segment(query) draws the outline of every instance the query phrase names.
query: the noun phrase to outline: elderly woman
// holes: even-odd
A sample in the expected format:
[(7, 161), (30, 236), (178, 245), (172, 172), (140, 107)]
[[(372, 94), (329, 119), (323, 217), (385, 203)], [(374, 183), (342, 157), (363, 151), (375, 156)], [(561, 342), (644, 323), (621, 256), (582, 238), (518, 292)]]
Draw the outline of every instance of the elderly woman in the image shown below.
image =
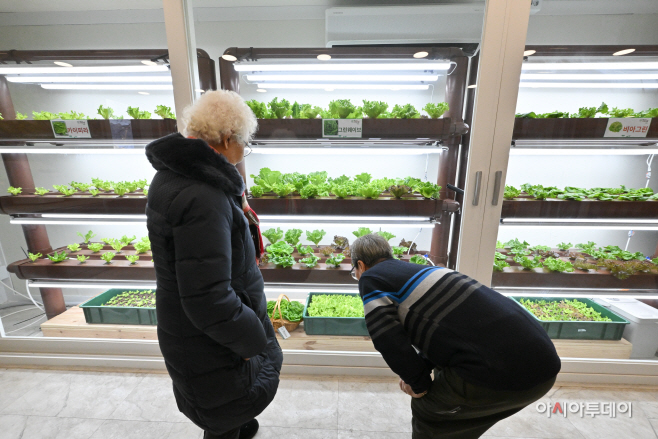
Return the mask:
[(157, 281), (158, 340), (173, 386), (179, 410), (206, 432), (204, 438), (252, 438), (258, 429), (258, 423), (254, 418), (264, 410), (273, 399), (278, 386), (282, 354), (267, 314), (263, 280), (256, 261), (257, 251), (243, 208), (244, 182), (235, 165), (243, 160), (246, 143), (257, 129), (257, 122), (252, 112), (239, 95), (229, 91), (213, 91), (205, 94), (184, 113), (185, 137), (177, 133), (159, 139), (146, 146), (146, 155), (157, 172), (150, 186), (146, 211)]

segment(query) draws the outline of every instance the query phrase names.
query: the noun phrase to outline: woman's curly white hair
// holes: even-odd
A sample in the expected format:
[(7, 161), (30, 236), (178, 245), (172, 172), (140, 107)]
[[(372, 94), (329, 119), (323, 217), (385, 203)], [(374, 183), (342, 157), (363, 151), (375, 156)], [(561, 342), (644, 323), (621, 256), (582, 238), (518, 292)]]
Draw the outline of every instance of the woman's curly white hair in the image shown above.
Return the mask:
[(247, 142), (251, 139), (257, 128), (257, 119), (252, 111), (240, 95), (232, 91), (222, 90), (205, 92), (193, 105), (186, 108), (183, 115), (184, 135), (198, 138), (215, 145), (220, 143), (223, 137), (235, 135)]

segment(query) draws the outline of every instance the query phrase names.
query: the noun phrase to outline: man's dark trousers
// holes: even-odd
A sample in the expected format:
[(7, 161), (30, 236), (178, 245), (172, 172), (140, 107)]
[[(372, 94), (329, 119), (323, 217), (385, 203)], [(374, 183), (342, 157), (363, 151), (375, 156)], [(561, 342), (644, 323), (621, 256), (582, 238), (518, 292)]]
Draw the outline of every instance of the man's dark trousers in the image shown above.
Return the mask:
[(555, 382), (555, 377), (528, 390), (518, 391), (502, 391), (489, 389), (466, 382), (449, 368), (434, 370), (434, 381), (427, 395), (421, 398), (413, 398), (411, 403), (412, 415), (413, 439), (471, 439), (478, 438), (497, 422), (514, 414), (543, 396), (549, 391)]

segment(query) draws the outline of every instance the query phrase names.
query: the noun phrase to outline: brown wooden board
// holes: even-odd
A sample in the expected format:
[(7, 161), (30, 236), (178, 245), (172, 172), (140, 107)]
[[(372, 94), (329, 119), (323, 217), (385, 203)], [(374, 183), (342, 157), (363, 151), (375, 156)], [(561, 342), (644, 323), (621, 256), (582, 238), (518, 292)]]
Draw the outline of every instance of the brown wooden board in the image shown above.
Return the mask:
[(596, 219), (653, 219), (658, 218), (658, 201), (607, 201), (589, 200), (579, 201), (552, 199), (541, 200), (527, 199), (515, 199), (513, 200), (504, 200), (501, 214), (501, 218), (549, 218), (553, 219), (561, 218)]
[[(0, 121), (0, 142), (4, 139), (27, 140), (57, 140), (61, 141), (67, 139), (55, 139), (52, 129), (50, 120), (8, 120), (6, 121)], [(133, 139), (156, 139), (172, 133), (177, 132), (176, 120), (168, 119), (139, 119), (135, 120), (130, 120)], [(88, 120), (91, 137), (91, 142), (94, 139), (113, 139), (109, 120)]]
[[(41, 324), (42, 333), (46, 337), (91, 338), (102, 339), (118, 339), (157, 340), (157, 330), (156, 325), (87, 324), (82, 309), (75, 306), (65, 312)], [(278, 334), (277, 339), (283, 349), (289, 350), (374, 352), (375, 349), (370, 337), (357, 336), (311, 335), (305, 334), (303, 321), (300, 326), (290, 333), (290, 337), (284, 341)], [(626, 339), (616, 341), (578, 340), (552, 340), (560, 357), (623, 359), (630, 358), (632, 346)]]
[[(375, 138), (388, 139), (441, 139), (450, 137), (452, 128), (450, 118), (434, 119), (363, 119), (362, 130), (362, 138), (367, 139)], [(322, 139), (322, 119), (258, 119), (259, 126), (254, 141), (270, 139)]]
[[(427, 200), (417, 197), (411, 197), (402, 199), (382, 198), (376, 200), (359, 198), (341, 199), (332, 198), (304, 199), (292, 196), (283, 198), (273, 197), (250, 198), (249, 202), (252, 208), (259, 214), (337, 215), (364, 216), (414, 216), (430, 218), (439, 217), (443, 210), (453, 212), (458, 210), (459, 204), (452, 200)], [(0, 196), (0, 213), (13, 215), (26, 214), (60, 213), (79, 214), (144, 214), (147, 200), (143, 194), (131, 194), (120, 197), (116, 195), (79, 195), (65, 196), (52, 193), (42, 196), (34, 195)]]
[[(540, 119), (516, 118), (515, 121), (513, 135), (513, 140), (522, 139), (590, 139), (603, 138), (608, 121), (608, 118), (549, 118)], [(647, 138), (658, 138), (658, 118), (653, 118), (650, 128), (647, 134)]]
[(580, 270), (570, 273), (558, 273), (539, 268), (532, 270), (525, 270), (520, 267), (513, 266), (505, 268), (503, 272), (493, 271), (492, 287), (526, 287), (549, 288), (593, 288), (608, 289), (612, 288), (631, 289), (658, 289), (658, 274), (639, 273), (622, 280), (618, 279), (605, 270), (584, 272)]

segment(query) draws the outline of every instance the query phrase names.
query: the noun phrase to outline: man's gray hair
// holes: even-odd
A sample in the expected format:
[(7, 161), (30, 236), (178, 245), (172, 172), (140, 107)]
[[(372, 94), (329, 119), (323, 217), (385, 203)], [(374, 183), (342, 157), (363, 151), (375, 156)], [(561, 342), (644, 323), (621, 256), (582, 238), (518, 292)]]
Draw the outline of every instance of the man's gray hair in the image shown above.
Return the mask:
[(383, 259), (389, 259), (393, 258), (392, 250), (387, 240), (382, 236), (375, 234), (369, 234), (361, 237), (354, 241), (350, 248), (352, 261), (352, 265), (356, 266), (358, 261), (362, 261), (367, 267), (373, 267), (378, 262)]

